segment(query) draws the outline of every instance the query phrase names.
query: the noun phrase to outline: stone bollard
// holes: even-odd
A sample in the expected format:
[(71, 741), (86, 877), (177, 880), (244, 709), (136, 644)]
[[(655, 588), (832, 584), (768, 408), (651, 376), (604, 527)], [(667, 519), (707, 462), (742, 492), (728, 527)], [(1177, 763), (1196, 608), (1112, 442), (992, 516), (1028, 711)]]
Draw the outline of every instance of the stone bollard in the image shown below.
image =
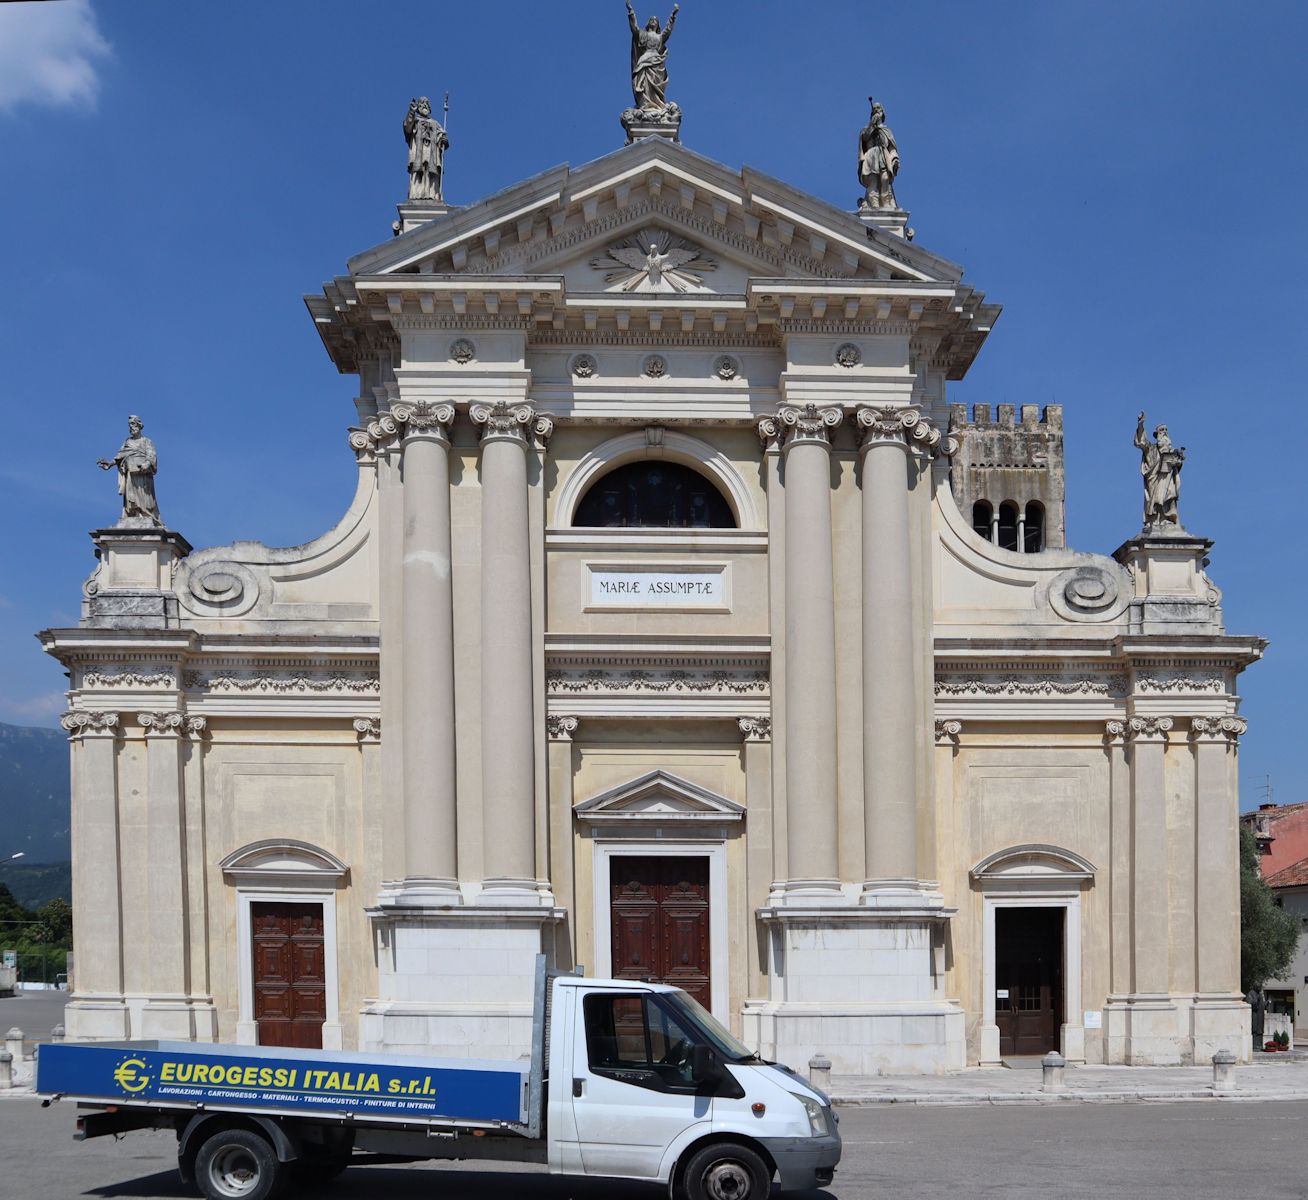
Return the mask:
[(1228, 1050), (1218, 1050), (1213, 1055), (1212, 1061), (1213, 1071), (1213, 1093), (1218, 1094), (1227, 1094), (1235, 1092), (1238, 1088), (1236, 1080), (1236, 1056)]
[(12, 1057), (12, 1061), (15, 1065), (15, 1069), (24, 1059), (24, 1039), (23, 1030), (13, 1026), (5, 1035), (5, 1049)]
[(816, 1054), (808, 1061), (809, 1081), (812, 1086), (826, 1093), (830, 1091), (832, 1062), (824, 1054)]
[(1042, 1090), (1049, 1092), (1055, 1092), (1065, 1090), (1064, 1072), (1067, 1061), (1057, 1052), (1051, 1052), (1042, 1058)]
[(54, 1027), (51, 1032), (51, 1042), (62, 1042), (65, 1038), (66, 1031), (64, 1025), (60, 1024)]
[(12, 1088), (13, 1084), (13, 1058), (10, 1051), (0, 1051), (0, 1090)]

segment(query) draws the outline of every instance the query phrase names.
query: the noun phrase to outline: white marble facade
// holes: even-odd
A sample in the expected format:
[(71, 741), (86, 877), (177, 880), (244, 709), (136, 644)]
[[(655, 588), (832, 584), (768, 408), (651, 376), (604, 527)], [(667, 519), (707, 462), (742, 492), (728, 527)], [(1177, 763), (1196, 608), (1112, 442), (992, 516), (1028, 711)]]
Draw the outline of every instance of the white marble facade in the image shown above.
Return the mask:
[[(949, 382), (963, 378), (1000, 312), (948, 260), (784, 184), (652, 136), (575, 170), (561, 166), (465, 208), (402, 209), (403, 233), (363, 253), (306, 305), (331, 359), (359, 382), (349, 443), (358, 463), (358, 491), (335, 530), (290, 551), (248, 542), (196, 551), (168, 531), (101, 529), (80, 625), (42, 635), (69, 672), (77, 969), (68, 1035), (252, 1040), (249, 906), (280, 897), (323, 904), (328, 958), (325, 1043), (400, 1051), (514, 1056), (527, 1047), (532, 957), (610, 968), (609, 865), (623, 854), (699, 856), (707, 862), (712, 1007), (753, 1045), (798, 1067), (824, 1052), (839, 1072), (941, 1071), (998, 1057), (994, 931), (1006, 908), (1056, 907), (1064, 916), (1058, 1043), (1072, 1061), (1202, 1062), (1220, 1047), (1247, 1054), (1247, 1012), (1238, 999), (1236, 821), (1237, 675), (1263, 652), (1260, 638), (1227, 635), (1200, 537), (1138, 535), (1112, 558), (1060, 548), (1022, 555), (978, 536), (950, 493)], [(687, 467), (710, 482), (731, 524), (578, 525), (590, 489), (616, 467), (649, 460)], [(681, 251), (682, 275), (615, 271), (612, 250), (647, 239)]]

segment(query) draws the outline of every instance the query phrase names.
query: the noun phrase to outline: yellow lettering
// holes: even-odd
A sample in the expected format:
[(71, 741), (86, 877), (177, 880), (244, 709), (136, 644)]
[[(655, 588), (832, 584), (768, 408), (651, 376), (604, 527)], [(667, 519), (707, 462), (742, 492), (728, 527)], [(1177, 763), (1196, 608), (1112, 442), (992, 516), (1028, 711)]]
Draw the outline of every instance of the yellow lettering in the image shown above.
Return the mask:
[(369, 1075), (362, 1085), (362, 1090), (368, 1092), (380, 1092), (379, 1076), (375, 1073)]
[(258, 1078), (258, 1068), (255, 1066), (247, 1066), (241, 1073), (241, 1081), (244, 1086), (256, 1086)]
[(401, 1090), (402, 1085), (400, 1080), (392, 1078), (388, 1081), (387, 1092), (392, 1095), (399, 1093)]
[(299, 1073), (297, 1068), (290, 1071), (289, 1079), (286, 1085), (288, 1088), (295, 1089)]
[(324, 1090), (333, 1091), (337, 1091), (341, 1090), (341, 1082), (339, 1072), (333, 1071), (327, 1075), (326, 1082), (320, 1085)]
[(289, 1086), (288, 1079), (289, 1078), (288, 1071), (284, 1068), (277, 1068), (273, 1073), (273, 1086), (279, 1089), (283, 1089)]
[(160, 1073), (160, 1082), (174, 1082), (175, 1076), (176, 1064), (171, 1062), (167, 1062), (162, 1065)]
[(258, 1070), (257, 1082), (258, 1086), (264, 1088), (271, 1086), (273, 1071), (269, 1068), (264, 1067)]
[(208, 1083), (210, 1070), (209, 1066), (205, 1064), (196, 1064), (194, 1072), (194, 1082), (199, 1083)]

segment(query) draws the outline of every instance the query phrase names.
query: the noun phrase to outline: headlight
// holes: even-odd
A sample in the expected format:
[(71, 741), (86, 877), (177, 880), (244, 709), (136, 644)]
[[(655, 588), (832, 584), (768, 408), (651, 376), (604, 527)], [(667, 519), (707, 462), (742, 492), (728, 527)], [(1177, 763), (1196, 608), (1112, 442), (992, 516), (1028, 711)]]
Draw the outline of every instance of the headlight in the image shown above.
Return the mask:
[(816, 1100), (803, 1095), (797, 1095), (808, 1116), (812, 1136), (825, 1136), (827, 1132), (827, 1123), (822, 1105)]

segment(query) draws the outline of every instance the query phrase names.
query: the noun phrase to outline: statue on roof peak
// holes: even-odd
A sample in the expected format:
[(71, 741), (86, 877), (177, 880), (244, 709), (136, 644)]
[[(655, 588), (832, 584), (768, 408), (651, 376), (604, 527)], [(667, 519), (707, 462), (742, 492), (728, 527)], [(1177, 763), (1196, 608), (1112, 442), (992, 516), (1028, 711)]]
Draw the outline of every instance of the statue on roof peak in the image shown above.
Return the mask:
[[(442, 202), (443, 156), (450, 143), (445, 127), (433, 117), (430, 99), (424, 96), (412, 99), (402, 128), (408, 145), (409, 200)], [(445, 101), (445, 113), (448, 121), (448, 92)]]
[(871, 113), (869, 122), (860, 134), (859, 153), (859, 181), (865, 188), (865, 194), (859, 205), (861, 212), (899, 208), (892, 187), (900, 165), (900, 158), (894, 134), (886, 124), (884, 107), (870, 96)]
[(643, 28), (639, 25), (631, 0), (627, 0), (627, 10), (632, 37), (631, 58), (632, 85), (635, 107), (647, 115), (662, 113), (670, 107), (665, 94), (668, 81), (667, 64), (667, 44), (676, 21), (679, 5), (674, 4), (666, 26), (662, 28), (657, 16), (651, 16)]

